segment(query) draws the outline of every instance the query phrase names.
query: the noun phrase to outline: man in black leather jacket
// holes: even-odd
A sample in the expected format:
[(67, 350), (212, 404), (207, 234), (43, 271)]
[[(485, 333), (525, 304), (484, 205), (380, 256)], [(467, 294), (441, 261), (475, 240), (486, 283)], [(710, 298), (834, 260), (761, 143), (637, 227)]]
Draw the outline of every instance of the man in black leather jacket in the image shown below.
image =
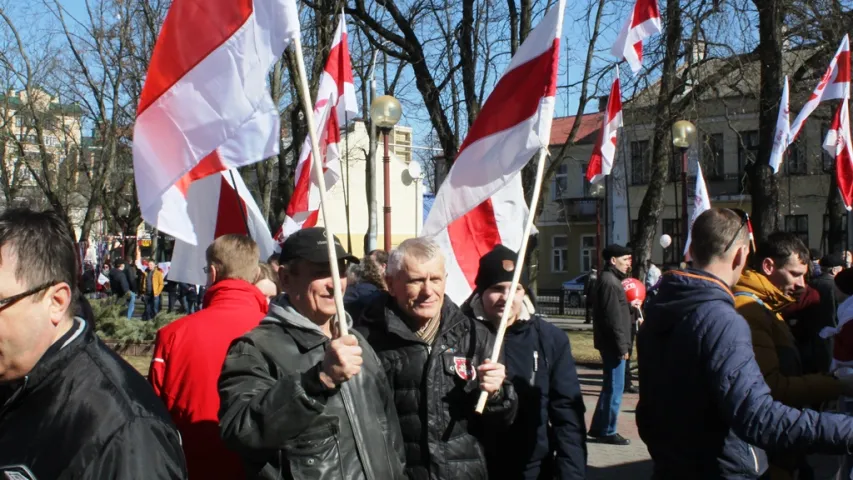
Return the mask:
[[(220, 407), (220, 432), (227, 446), (242, 455), (249, 479), (312, 479), (394, 480), (403, 478), (403, 445), (392, 394), (378, 358), (364, 339), (356, 332), (343, 336), (338, 335), (334, 317), (336, 312), (324, 228), (302, 229), (288, 238), (282, 248), (279, 275), (285, 292), (272, 303), (268, 315), (260, 325), (233, 343), (226, 358), (219, 381)], [(336, 237), (335, 244), (341, 272), (346, 272), (344, 261), (358, 261), (346, 252)], [(341, 277), (342, 287), (346, 288), (346, 277)]]
[(22, 480), (73, 478), (83, 480), (186, 479), (186, 469), (179, 436), (165, 408), (142, 376), (98, 339), (91, 324), (81, 317), (74, 317), (77, 278), (76, 251), (66, 221), (52, 212), (36, 212), (26, 209), (12, 209), (0, 214), (0, 478)]
[[(489, 361), (494, 339), (485, 325), (468, 317), (444, 295), (446, 276), (443, 256), (437, 245), (429, 239), (416, 238), (404, 241), (390, 256), (385, 275), (390, 294), (384, 294), (364, 310), (356, 325), (380, 358), (392, 387), (405, 443), (407, 477), (411, 479), (486, 479), (488, 474), (481, 440), (486, 424), (507, 426), (514, 420), (517, 407), (517, 397), (501, 363)], [(491, 395), (482, 415), (475, 413), (475, 407), (481, 390)]]

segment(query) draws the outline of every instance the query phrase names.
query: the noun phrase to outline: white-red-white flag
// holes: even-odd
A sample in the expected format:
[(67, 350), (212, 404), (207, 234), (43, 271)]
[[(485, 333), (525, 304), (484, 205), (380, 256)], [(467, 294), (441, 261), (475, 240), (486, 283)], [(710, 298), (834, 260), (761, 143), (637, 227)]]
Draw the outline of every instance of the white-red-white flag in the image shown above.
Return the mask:
[(186, 190), (176, 187), (178, 180), (188, 176), (185, 186), (200, 177), (199, 164), (204, 163), (207, 174), (257, 162), (278, 153), (279, 113), (266, 88), (267, 73), (289, 43), (300, 34), (297, 8), (294, 0), (207, 0), (202, 9), (196, 0), (174, 0), (163, 25), (150, 62), (138, 109), (133, 138), (134, 175), (143, 219), (160, 230), (191, 244), (197, 244), (197, 234), (186, 210)]
[(619, 34), (610, 52), (617, 58), (626, 60), (635, 74), (642, 68), (643, 50), (643, 40), (653, 35), (661, 32), (661, 16), (658, 5), (657, 0), (637, 0), (629, 17)]
[(266, 221), (239, 173), (235, 170), (227, 170), (193, 181), (187, 190), (187, 211), (194, 225), (197, 236), (197, 246), (176, 239), (169, 272), (169, 280), (204, 286), (206, 282), (206, 275), (203, 270), (207, 264), (205, 254), (207, 247), (217, 238), (226, 234), (235, 234), (248, 235), (258, 244), (260, 252), (259, 261), (265, 261), (274, 252), (274, 243)]
[(844, 98), (837, 109), (823, 145), (825, 150), (835, 159), (835, 172), (837, 184), (845, 206), (849, 211), (853, 205), (853, 145), (851, 141), (850, 121), (848, 99)]
[(559, 0), (529, 35), (513, 57), (507, 70), (498, 81), (471, 128), (448, 175), (440, 188), (424, 227), (423, 236), (435, 238), (447, 257), (447, 295), (458, 303), (464, 301), (471, 292), (481, 257), (499, 243), (517, 251), (521, 245), (522, 223), (527, 211), (519, 173), (535, 153), (549, 145), (556, 93), (560, 39), (566, 0)]
[[(321, 152), (325, 152), (324, 157), (324, 170), (327, 191), (341, 178), (340, 153), (339, 143), (341, 139), (340, 128), (357, 115), (358, 109), (354, 87), (345, 18), (342, 12), (324, 71), (321, 75), (314, 115), (317, 127), (322, 133), (318, 141)], [(281, 234), (276, 236), (282, 239), (300, 229), (316, 226), (320, 208), (319, 187), (311, 173), (313, 167), (310, 140), (307, 136), (303, 144), (296, 170), (294, 191), (286, 211), (286, 218), (282, 226)], [(323, 111), (327, 105), (331, 105), (331, 111), (325, 115)]]
[(828, 68), (810, 97), (790, 127), (788, 146), (795, 140), (807, 118), (818, 106), (821, 102), (836, 99), (848, 99), (850, 95), (851, 67), (850, 47), (848, 35), (845, 34), (839, 47)]
[(700, 215), (705, 211), (710, 209), (711, 207), (710, 199), (702, 171), (701, 165), (697, 164), (697, 169), (696, 184), (694, 198), (694, 206), (692, 214), (690, 218), (689, 224), (684, 252), (684, 256), (689, 260), (689, 255), (688, 251), (692, 238), (692, 226), (696, 219)]
[(788, 145), (788, 140), (790, 136), (789, 91), (789, 86), (788, 77), (785, 76), (783, 89), (779, 107), (773, 145), (770, 156), (769, 164), (773, 170), (774, 174), (778, 172)]
[(612, 86), (598, 139), (589, 162), (585, 178), (591, 183), (597, 183), (611, 172), (616, 155), (617, 138), (618, 130), (623, 126), (623, 121), (619, 69), (617, 65), (615, 79)]

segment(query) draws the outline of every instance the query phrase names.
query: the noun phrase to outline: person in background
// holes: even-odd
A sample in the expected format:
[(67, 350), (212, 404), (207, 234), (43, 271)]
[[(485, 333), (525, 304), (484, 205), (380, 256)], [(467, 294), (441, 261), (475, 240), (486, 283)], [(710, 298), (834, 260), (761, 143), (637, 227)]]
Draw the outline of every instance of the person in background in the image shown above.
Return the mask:
[(196, 306), (197, 310), (202, 310), (204, 307), (204, 299), (206, 294), (207, 288), (205, 285), (198, 285), (197, 292), (197, 299)]
[(234, 479), (245, 478), (240, 458), (227, 449), (219, 437), (218, 420), (219, 398), (216, 384), (229, 346), (236, 338), (257, 326), (267, 312), (267, 300), (253, 284), (258, 276), (259, 247), (248, 236), (228, 234), (217, 238), (206, 250), (206, 271), (210, 287), (206, 298), (207, 306), (204, 310), (184, 317), (160, 329), (157, 333), (149, 375), (149, 380), (155, 392), (165, 404), (181, 434), (183, 448), (190, 477), (201, 479)]
[(632, 253), (629, 248), (613, 243), (604, 249), (603, 260), (607, 266), (601, 273), (593, 291), (593, 317), (594, 345), (601, 355), (603, 366), (603, 384), (589, 430), (589, 434), (596, 442), (614, 445), (629, 445), (630, 441), (617, 433), (617, 421), (624, 389), (626, 362), (631, 353), (631, 312), (622, 284), (631, 268), (632, 262)]
[[(231, 343), (219, 380), (221, 436), (229, 447), (240, 454), (249, 477), (261, 479), (293, 479), (308, 480), (333, 478), (391, 480), (402, 479), (404, 453), (393, 393), (389, 387), (382, 363), (363, 337), (353, 330), (342, 336), (335, 321), (336, 310), (325, 228), (315, 227), (300, 230), (287, 237), (281, 252), (280, 282), (286, 293), (276, 298), (262, 324)], [(346, 261), (359, 261), (343, 249), (338, 238), (333, 238), (340, 273), (346, 272)], [(341, 277), (342, 288), (346, 288), (346, 277)]]
[(84, 266), (84, 271), (81, 278), (81, 292), (85, 295), (89, 296), (93, 294), (97, 291), (96, 280), (96, 275), (94, 267), (92, 264), (87, 262)]
[(98, 338), (92, 325), (83, 318), (74, 315), (77, 301), (77, 252), (66, 220), (53, 212), (38, 212), (27, 209), (7, 209), (0, 216), (0, 478), (18, 480), (41, 479), (65, 479), (184, 480), (187, 476), (179, 435), (165, 409), (140, 374)]
[(129, 290), (129, 286), (125, 272), (124, 274), (125, 265), (123, 260), (118, 260), (110, 271), (108, 277), (112, 295), (119, 299), (123, 299)]
[[(842, 270), (844, 263), (843, 253), (825, 255), (820, 261), (820, 276), (812, 277), (807, 287), (808, 292), (812, 294), (817, 303), (794, 317), (790, 316), (787, 309), (783, 311), (783, 315), (788, 323), (795, 337), (800, 356), (802, 361), (804, 373), (828, 373), (832, 357), (830, 342), (820, 337), (820, 331), (826, 328), (835, 328), (837, 324), (837, 311), (838, 307), (844, 299), (844, 295), (835, 287), (835, 277)], [(805, 295), (800, 295), (797, 304), (803, 303)]]
[(179, 302), (179, 282), (173, 281), (170, 278), (168, 274), (164, 277), (164, 290), (167, 294), (167, 313), (172, 313), (173, 311), (177, 311), (175, 304)]
[(186, 296), (189, 307), (189, 313), (194, 313), (199, 310), (199, 306), (198, 285), (187, 284), (187, 294)]
[(595, 286), (598, 280), (598, 272), (596, 267), (592, 267), (584, 285), (584, 290), (583, 294), (584, 298), (585, 314), (585, 324), (591, 324), (593, 316), (592, 314), (595, 301), (593, 295)]
[(630, 304), (630, 311), (631, 322), (630, 339), (631, 343), (630, 345), (629, 356), (625, 363), (625, 380), (624, 393), (634, 394), (638, 394), (639, 392), (638, 388), (633, 384), (632, 361), (633, 351), (640, 322), (642, 305), (638, 304)]
[(462, 308), (466, 314), (484, 323), (495, 333), (505, 309), (510, 309), (503, 349), (508, 379), (512, 382), (519, 399), (518, 415), (510, 426), (487, 431), (483, 438), (490, 478), (560, 480), (581, 480), (585, 478), (587, 454), (584, 414), (585, 408), (569, 339), (560, 329), (536, 315), (521, 286), (507, 298), (517, 258), (516, 253), (501, 244), (480, 259), (475, 291)]
[(353, 272), (356, 281), (348, 283), (344, 298), (344, 303), (348, 312), (357, 317), (364, 308), (378, 297), (381, 292), (387, 291), (387, 286), (384, 278), (387, 261), (387, 254), (383, 251), (375, 251), (365, 257)]
[(822, 259), (821, 254), (819, 250), (815, 248), (811, 248), (809, 251), (809, 255), (810, 259), (809, 264), (809, 279), (815, 279), (821, 276), (823, 272), (822, 267), (820, 263)]
[(267, 299), (274, 299), (280, 292), (277, 276), (272, 267), (267, 263), (259, 263), (259, 275), (258, 279), (255, 283), (255, 285)]
[(152, 258), (147, 261), (147, 269), (143, 272), (140, 287), (141, 293), (144, 297), (145, 311), (143, 315), (143, 320), (152, 320), (158, 314), (160, 307), (160, 296), (164, 287), (164, 277), (163, 273), (156, 265)]
[(656, 285), (660, 278), (662, 274), (661, 270), (653, 263), (650, 262), (648, 271), (646, 275), (645, 284), (647, 290), (652, 288)]
[(273, 272), (277, 275), (280, 267), (279, 259), (278, 261), (279, 255), (277, 254), (273, 254), (268, 258), (266, 263), (272, 268)]
[(735, 308), (731, 287), (737, 283), (746, 264), (749, 251), (748, 218), (728, 209), (713, 208), (702, 213), (693, 223), (690, 253), (696, 269), (666, 272), (646, 302), (645, 317), (638, 336), (638, 352), (644, 362), (639, 374), (640, 395), (636, 415), (638, 430), (654, 462), (654, 479), (661, 480), (701, 479), (759, 479), (768, 469), (767, 457), (762, 449), (838, 454), (847, 452), (853, 445), (853, 417), (790, 408), (774, 399), (755, 358), (749, 326)]
[(138, 289), (139, 289), (138, 280), (138, 271), (135, 264), (134, 264), (129, 257), (125, 263), (124, 273), (127, 279), (129, 291), (128, 292), (128, 308), (126, 316), (128, 320), (133, 318)]

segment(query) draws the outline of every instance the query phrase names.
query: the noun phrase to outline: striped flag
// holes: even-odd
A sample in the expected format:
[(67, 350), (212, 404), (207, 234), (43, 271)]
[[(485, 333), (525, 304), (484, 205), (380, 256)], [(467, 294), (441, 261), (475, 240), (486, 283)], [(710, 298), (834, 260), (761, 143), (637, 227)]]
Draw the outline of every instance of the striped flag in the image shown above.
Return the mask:
[[(340, 151), (339, 144), (341, 140), (340, 126), (345, 126), (346, 121), (353, 119), (359, 111), (355, 94), (345, 18), (342, 11), (325, 68), (321, 76), (314, 113), (318, 130), (322, 132), (319, 141), (320, 152), (324, 152), (324, 171), (327, 191), (341, 178)], [(312, 175), (313, 164), (311, 150), (310, 139), (306, 137), (296, 169), (294, 191), (287, 208), (285, 220), (280, 231), (275, 237), (282, 239), (300, 229), (315, 226), (319, 215), (320, 201), (318, 187)], [(326, 107), (331, 105), (331, 112), (325, 113)]]
[(780, 102), (774, 139), (772, 150), (770, 156), (769, 164), (773, 170), (774, 174), (778, 172), (783, 159), (784, 153), (788, 146), (788, 140), (790, 136), (789, 88), (788, 76), (784, 80), (783, 92)]
[(850, 97), (851, 68), (850, 48), (848, 35), (845, 34), (837, 51), (821, 80), (791, 126), (788, 143), (789, 146), (796, 138), (809, 115), (816, 109), (821, 102), (836, 99), (846, 99)]
[(174, 0), (167, 15), (151, 59), (134, 126), (133, 151), (135, 180), (143, 219), (156, 228), (190, 244), (199, 243), (196, 227), (187, 211), (187, 189), (192, 181), (217, 172), (257, 162), (278, 153), (279, 113), (266, 88), (266, 74), (290, 42), (300, 34), (295, 0), (208, 0), (202, 9), (196, 0)]
[(846, 209), (850, 211), (853, 206), (853, 146), (851, 146), (851, 135), (848, 99), (844, 98), (837, 109), (823, 145), (825, 150), (835, 159), (835, 172), (837, 184)]
[(661, 14), (656, 0), (637, 0), (629, 17), (619, 34), (611, 50), (612, 55), (621, 60), (626, 60), (630, 66), (633, 73), (637, 72), (642, 68), (643, 52), (643, 40), (653, 35), (661, 32)]
[(528, 213), (519, 173), (535, 153), (549, 144), (554, 108), (559, 55), (559, 47), (565, 0), (559, 0), (521, 45), (506, 71), (496, 84), (471, 128), (448, 175), (440, 188), (424, 227), (424, 236), (433, 237), (442, 248), (447, 259), (447, 295), (457, 303), (464, 301), (472, 291), (480, 257), (499, 243), (516, 250), (521, 246), (522, 223)]
[(618, 131), (622, 126), (622, 111), (621, 92), (618, 65), (615, 79), (612, 86), (598, 140), (594, 148), (586, 173), (586, 179), (591, 183), (597, 183), (610, 173), (616, 156), (617, 137)]
[(684, 255), (687, 260), (690, 260), (688, 251), (692, 240), (692, 226), (696, 219), (700, 215), (705, 211), (711, 208), (710, 198), (701, 168), (701, 164), (697, 164), (697, 172), (693, 211), (689, 223), (686, 242), (684, 251)]

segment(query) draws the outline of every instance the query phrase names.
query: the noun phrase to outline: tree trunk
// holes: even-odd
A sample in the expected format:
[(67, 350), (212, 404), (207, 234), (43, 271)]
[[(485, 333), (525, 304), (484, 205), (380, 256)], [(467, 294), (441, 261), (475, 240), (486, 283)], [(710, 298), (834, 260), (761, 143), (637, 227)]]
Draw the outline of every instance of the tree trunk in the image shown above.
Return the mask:
[(476, 60), (474, 50), (474, 0), (463, 0), (462, 16), (460, 24), (459, 35), (459, 44), (463, 91), (467, 114), (468, 126), (473, 125), (479, 110), (478, 98), (476, 92)]
[(519, 23), (519, 16), (517, 7), (514, 0), (507, 0), (509, 16), (510, 42), (510, 55), (515, 55), (519, 45), (518, 35)]
[(532, 0), (521, 0), (520, 22), (519, 29), (519, 42), (522, 44), (529, 34), (532, 28)]
[(828, 217), (828, 228), (826, 232), (827, 244), (827, 251), (824, 253), (837, 253), (846, 250), (847, 246), (844, 241), (845, 230), (843, 227), (844, 218), (847, 214), (840, 197), (836, 176), (830, 175), (831, 181), (827, 198), (827, 205), (826, 210)]

